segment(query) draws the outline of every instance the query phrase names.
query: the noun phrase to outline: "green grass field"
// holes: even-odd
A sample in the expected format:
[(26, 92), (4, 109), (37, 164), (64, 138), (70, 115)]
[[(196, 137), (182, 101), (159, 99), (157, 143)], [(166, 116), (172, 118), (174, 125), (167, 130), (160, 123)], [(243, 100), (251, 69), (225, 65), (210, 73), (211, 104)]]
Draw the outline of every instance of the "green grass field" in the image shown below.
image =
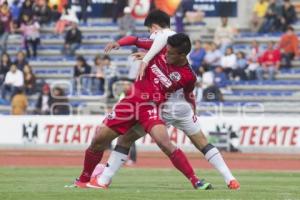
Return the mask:
[(272, 200), (276, 199), (289, 200), (300, 199), (300, 173), (292, 172), (264, 172), (242, 171), (235, 171), (234, 173), (241, 183), (241, 190), (237, 191), (229, 191), (223, 182), (223, 179), (214, 171), (198, 171), (198, 175), (203, 175), (207, 181), (211, 182), (215, 189), (211, 191), (204, 191), (194, 190), (186, 179), (175, 170), (167, 169), (122, 169), (119, 174), (115, 177), (110, 190), (79, 189), (73, 188), (64, 188), (64, 185), (71, 183), (79, 172), (79, 168), (0, 168), (0, 200), (82, 200), (102, 200), (106, 199), (113, 200), (160, 200), (207, 199), (218, 200), (245, 199), (254, 199), (261, 200), (268, 199)]

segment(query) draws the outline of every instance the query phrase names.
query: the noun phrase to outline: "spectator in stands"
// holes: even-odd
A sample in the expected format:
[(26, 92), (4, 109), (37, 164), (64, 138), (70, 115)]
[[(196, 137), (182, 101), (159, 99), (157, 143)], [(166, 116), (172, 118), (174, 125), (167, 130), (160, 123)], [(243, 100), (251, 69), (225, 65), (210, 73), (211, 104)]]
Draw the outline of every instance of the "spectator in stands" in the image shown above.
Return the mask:
[(36, 78), (32, 71), (32, 69), (30, 65), (25, 65), (25, 66), (23, 70), (24, 74), (24, 84), (25, 92), (27, 95), (31, 95), (35, 93), (35, 90)]
[(37, 101), (34, 113), (36, 114), (45, 115), (49, 115), (50, 113), (50, 108), (53, 101), (53, 99), (50, 92), (50, 86), (48, 84), (44, 84), (37, 100)]
[(80, 20), (83, 20), (84, 23), (87, 23), (88, 16), (87, 9), (90, 4), (91, 4), (91, 0), (79, 0), (79, 4), (81, 8), (80, 16)]
[(33, 2), (30, 0), (25, 0), (22, 5), (21, 12), (19, 16), (19, 22), (20, 24), (22, 20), (22, 16), (25, 15), (32, 17), (33, 17)]
[(70, 105), (67, 97), (66, 97), (63, 89), (59, 87), (55, 87), (57, 88), (54, 88), (52, 94), (53, 92), (53, 100), (50, 106), (50, 114), (57, 115), (69, 115), (71, 111), (70, 110)]
[(14, 22), (18, 22), (20, 15), (21, 11), (21, 7), (19, 5), (19, 0), (14, 0), (12, 5), (10, 6), (10, 10), (12, 15), (12, 19)]
[(114, 98), (112, 88), (114, 82), (118, 81), (118, 74), (117, 67), (111, 62), (111, 58), (107, 55), (106, 54), (103, 58), (103, 59), (104, 68), (105, 80), (108, 84), (108, 98)]
[(93, 80), (96, 81), (97, 91), (101, 94), (105, 93), (104, 92), (104, 85), (105, 81), (104, 76), (104, 67), (102, 57), (99, 55), (97, 55), (94, 60), (95, 70), (94, 72), (95, 76)]
[(6, 74), (4, 82), (2, 88), (2, 97), (3, 99), (7, 99), (7, 94), (9, 94), (10, 98), (11, 99), (14, 95), (17, 89), (22, 88), (24, 85), (24, 77), (22, 71), (19, 70), (15, 64), (12, 64), (10, 68), (10, 71)]
[(217, 66), (214, 71), (214, 82), (217, 87), (221, 89), (225, 89), (227, 87), (228, 81), (227, 75), (225, 74), (223, 68), (221, 66)]
[(55, 28), (55, 33), (58, 34), (62, 34), (64, 31), (66, 26), (68, 26), (74, 23), (78, 24), (79, 22), (79, 21), (76, 15), (76, 11), (68, 6), (69, 5), (65, 5), (64, 9), (60, 18), (58, 22), (56, 23)]
[(64, 46), (63, 50), (63, 54), (70, 56), (73, 56), (78, 48), (80, 48), (81, 43), (82, 39), (82, 34), (78, 27), (76, 23), (72, 23), (72, 27), (71, 29), (67, 31), (65, 38)]
[(281, 31), (281, 26), (280, 19), (282, 15), (282, 11), (281, 8), (276, 1), (277, 0), (270, 0), (270, 1), (266, 14), (264, 18), (264, 23), (260, 26), (259, 33), (267, 33), (272, 32)]
[[(137, 75), (141, 62), (140, 60), (136, 59), (131, 55), (129, 55), (127, 59), (127, 68), (129, 69), (128, 78), (129, 81), (134, 82), (136, 79)], [(134, 53), (138, 52), (138, 49), (137, 48), (133, 48), (131, 53), (133, 54)]]
[(217, 27), (214, 34), (214, 43), (217, 44), (220, 49), (222, 53), (225, 53), (227, 47), (231, 46), (233, 44), (236, 31), (232, 26), (228, 24), (228, 18), (226, 17), (222, 17), (221, 20), (222, 23), (221, 26)]
[(13, 27), (12, 18), (8, 5), (9, 4), (5, 1), (1, 6), (0, 4), (0, 54), (3, 54), (1, 53), (6, 52), (7, 44), (8, 37), (11, 31), (13, 31)]
[(25, 115), (27, 110), (28, 104), (27, 96), (24, 93), (23, 89), (21, 88), (17, 88), (14, 97), (12, 98), (11, 107), (12, 107), (11, 114), (14, 115)]
[(19, 31), (22, 32), (26, 51), (27, 57), (30, 58), (32, 54), (31, 55), (30, 47), (31, 45), (33, 56), (35, 59), (37, 56), (37, 49), (40, 42), (40, 26), (38, 22), (29, 17), (31, 16), (25, 15), (22, 16), (23, 21), (21, 24)]
[(247, 61), (245, 53), (241, 51), (239, 51), (236, 55), (237, 59), (237, 63), (236, 61), (237, 66), (236, 69), (233, 69), (233, 79), (238, 81), (241, 80), (247, 80), (248, 78), (247, 79), (246, 69), (248, 66), (248, 61)]
[(88, 65), (84, 57), (82, 56), (78, 56), (76, 60), (76, 64), (74, 67), (75, 89), (76, 88), (78, 88), (78, 86), (82, 87), (78, 89), (81, 91), (85, 91), (89, 93), (91, 88), (90, 82), (91, 84), (91, 79), (89, 76), (91, 73), (91, 66)]
[(52, 9), (52, 18), (51, 19), (53, 23), (55, 23), (60, 19), (61, 15), (61, 14), (58, 10), (58, 6), (56, 5), (54, 5)]
[(258, 60), (256, 60), (251, 57), (249, 57), (248, 60), (248, 65), (247, 69), (248, 77), (249, 80), (256, 80), (256, 70), (260, 67), (260, 63), (259, 65)]
[(253, 11), (253, 17), (251, 23), (251, 28), (253, 32), (257, 32), (263, 23), (264, 22), (264, 18), (267, 12), (268, 6), (269, 5), (267, 0), (257, 0), (257, 1), (254, 6)]
[(215, 85), (214, 78), (214, 74), (210, 71), (206, 71), (203, 73), (202, 80), (202, 86), (203, 90), (202, 97), (202, 101), (206, 102), (210, 102), (223, 101), (223, 96), (220, 90), (216, 84)]
[(294, 29), (291, 25), (287, 29), (286, 33), (283, 35), (282, 36), (279, 43), (279, 47), (281, 51), (282, 65), (283, 68), (289, 69), (292, 67), (291, 62), (294, 58), (294, 57), (299, 55), (299, 49), (298, 51), (299, 45), (299, 43), (298, 36), (295, 34)]
[(195, 73), (199, 75), (199, 69), (202, 65), (202, 63), (204, 59), (206, 53), (204, 48), (202, 48), (201, 41), (199, 40), (195, 40), (194, 43), (194, 47), (190, 54), (189, 53), (189, 57), (191, 61), (192, 70), (193, 69)]
[(206, 43), (205, 47), (206, 55), (205, 55), (203, 63), (202, 62), (203, 67), (206, 67), (210, 69), (210, 70), (214, 70), (216, 66), (219, 66), (221, 60), (222, 54), (217, 48), (216, 44), (214, 43)]
[(286, 31), (289, 25), (290, 25), (295, 22), (296, 22), (297, 18), (297, 14), (294, 5), (293, 6), (290, 0), (284, 0), (284, 4), (282, 8), (282, 16), (281, 20), (282, 26), (282, 31)]
[(28, 62), (26, 58), (25, 53), (22, 51), (18, 51), (16, 59), (14, 63), (15, 64), (16, 64), (18, 69), (22, 71), (23, 71), (24, 66), (28, 64)]
[(33, 5), (33, 9), (34, 19), (35, 20), (41, 25), (46, 25), (50, 23), (51, 21), (52, 16), (51, 15), (51, 10), (47, 3), (47, 1), (39, 1), (37, 4), (37, 2)]
[(127, 0), (113, 0), (113, 6), (112, 21), (113, 23), (117, 23), (117, 20), (121, 13), (123, 13), (124, 8), (128, 5), (128, 4)]
[(264, 73), (267, 72), (268, 72), (269, 77), (267, 78), (270, 80), (274, 80), (275, 78), (275, 72), (278, 71), (278, 70), (280, 66), (280, 61), (281, 57), (280, 52), (278, 49), (274, 49), (274, 46), (273, 42), (269, 42), (268, 44), (268, 48), (263, 54), (260, 60), (261, 62), (261, 67), (257, 68), (256, 73), (258, 80), (262, 81), (264, 77)]
[(120, 37), (121, 37), (134, 34), (135, 32), (135, 21), (131, 14), (131, 8), (127, 6), (127, 7), (124, 8), (124, 14), (118, 21), (120, 33)]
[(225, 74), (227, 75), (228, 79), (231, 79), (232, 77), (232, 71), (236, 69), (237, 69), (237, 58), (234, 52), (232, 47), (228, 47), (226, 50), (226, 54), (221, 58), (221, 66), (224, 70)]
[(1, 86), (5, 78), (5, 76), (9, 70), (11, 65), (11, 60), (9, 54), (5, 53), (4, 52), (1, 56), (0, 65), (0, 86)]

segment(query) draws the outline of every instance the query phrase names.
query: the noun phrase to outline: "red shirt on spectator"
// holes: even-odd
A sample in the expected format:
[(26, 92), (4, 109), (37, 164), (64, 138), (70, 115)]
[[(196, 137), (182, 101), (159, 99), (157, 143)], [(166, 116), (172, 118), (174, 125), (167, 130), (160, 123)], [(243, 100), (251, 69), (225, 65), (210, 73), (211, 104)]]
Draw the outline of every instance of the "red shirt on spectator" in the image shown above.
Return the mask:
[(273, 66), (278, 67), (279, 67), (280, 62), (281, 58), (280, 51), (277, 49), (269, 49), (265, 51), (260, 59), (261, 64), (265, 67)]

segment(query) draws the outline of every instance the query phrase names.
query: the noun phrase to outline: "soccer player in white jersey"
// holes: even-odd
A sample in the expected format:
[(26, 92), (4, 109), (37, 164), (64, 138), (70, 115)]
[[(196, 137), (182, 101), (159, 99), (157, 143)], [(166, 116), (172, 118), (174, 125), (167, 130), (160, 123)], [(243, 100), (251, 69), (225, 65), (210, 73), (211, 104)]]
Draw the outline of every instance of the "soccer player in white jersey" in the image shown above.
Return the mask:
[[(240, 184), (231, 173), (218, 149), (211, 144), (209, 144), (201, 129), (201, 123), (195, 114), (195, 105), (192, 105), (185, 100), (182, 89), (170, 95), (162, 111), (162, 117), (167, 125), (172, 125), (181, 130), (189, 137), (191, 141), (198, 150), (203, 153), (207, 161), (213, 165), (215, 169), (217, 169), (223, 177), (229, 189), (236, 190), (240, 188)], [(159, 10), (154, 10), (146, 17), (144, 25), (148, 27), (151, 34), (150, 39), (154, 40), (152, 46), (146, 54), (140, 53), (134, 54), (138, 58), (142, 58), (142, 63), (139, 71), (138, 80), (142, 77), (146, 66), (151, 59), (164, 48), (167, 42), (167, 38), (176, 33), (170, 29), (170, 19), (167, 14)], [(105, 188), (107, 188), (111, 182), (112, 178), (121, 167), (127, 159), (130, 147), (133, 142), (145, 134), (144, 130), (138, 125), (132, 128), (131, 133), (123, 136), (118, 139), (117, 145), (109, 158), (106, 166), (98, 177), (98, 183)], [(114, 42), (107, 45), (105, 50), (108, 52), (112, 49), (116, 49), (120, 46)]]

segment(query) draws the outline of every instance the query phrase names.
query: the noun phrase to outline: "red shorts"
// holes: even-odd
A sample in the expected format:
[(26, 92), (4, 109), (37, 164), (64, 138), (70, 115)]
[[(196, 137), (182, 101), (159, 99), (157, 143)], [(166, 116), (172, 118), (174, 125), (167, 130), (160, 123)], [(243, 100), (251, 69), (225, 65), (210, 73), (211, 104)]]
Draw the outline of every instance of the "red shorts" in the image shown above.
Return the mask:
[(154, 125), (161, 124), (165, 124), (159, 116), (158, 107), (156, 104), (147, 102), (142, 103), (138, 103), (131, 98), (123, 98), (120, 102), (116, 104), (112, 112), (107, 115), (103, 122), (107, 126), (118, 133), (122, 135), (126, 134), (136, 123), (140, 123), (146, 132), (149, 133)]

